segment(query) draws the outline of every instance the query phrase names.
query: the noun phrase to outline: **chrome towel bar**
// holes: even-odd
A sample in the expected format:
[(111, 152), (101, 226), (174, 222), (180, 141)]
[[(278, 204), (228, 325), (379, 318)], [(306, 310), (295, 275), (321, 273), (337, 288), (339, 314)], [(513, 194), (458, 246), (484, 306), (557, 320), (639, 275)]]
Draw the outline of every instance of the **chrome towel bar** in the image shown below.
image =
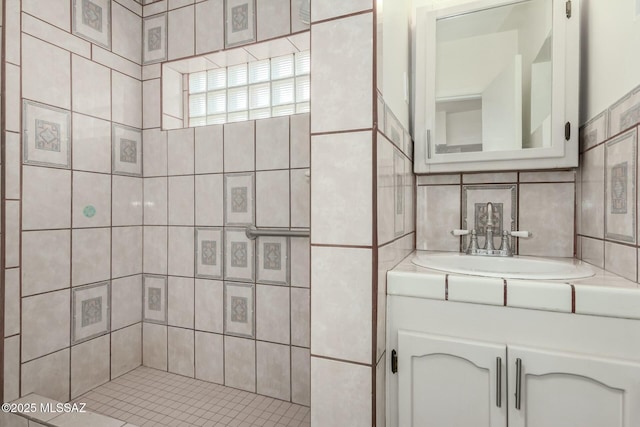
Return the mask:
[(246, 235), (249, 239), (254, 240), (260, 236), (272, 236), (295, 237), (309, 237), (310, 233), (309, 230), (294, 230), (278, 228), (257, 228), (254, 226), (248, 226), (245, 231)]

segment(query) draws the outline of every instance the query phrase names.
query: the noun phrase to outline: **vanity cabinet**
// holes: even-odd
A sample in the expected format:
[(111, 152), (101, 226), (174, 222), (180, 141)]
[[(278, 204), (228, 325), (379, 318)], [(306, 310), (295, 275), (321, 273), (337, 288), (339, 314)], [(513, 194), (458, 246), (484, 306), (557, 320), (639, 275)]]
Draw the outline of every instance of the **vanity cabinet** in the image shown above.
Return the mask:
[(387, 427), (471, 426), (504, 427), (640, 427), (640, 320), (604, 317), (439, 300), (400, 295), (389, 295), (387, 302), (388, 311), (387, 338)]
[(439, 336), (400, 329), (398, 333), (398, 382), (399, 426), (427, 426), (546, 427), (556, 426), (595, 427), (628, 427), (640, 425), (640, 364), (608, 358), (589, 357), (576, 354)]

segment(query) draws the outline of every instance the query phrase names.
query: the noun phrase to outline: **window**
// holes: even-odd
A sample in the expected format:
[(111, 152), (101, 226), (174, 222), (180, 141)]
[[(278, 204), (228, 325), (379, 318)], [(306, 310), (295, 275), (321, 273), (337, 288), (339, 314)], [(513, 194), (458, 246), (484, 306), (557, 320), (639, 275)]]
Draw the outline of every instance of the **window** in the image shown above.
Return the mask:
[(310, 111), (310, 50), (273, 58), (188, 74), (188, 114), (190, 127), (280, 116)]

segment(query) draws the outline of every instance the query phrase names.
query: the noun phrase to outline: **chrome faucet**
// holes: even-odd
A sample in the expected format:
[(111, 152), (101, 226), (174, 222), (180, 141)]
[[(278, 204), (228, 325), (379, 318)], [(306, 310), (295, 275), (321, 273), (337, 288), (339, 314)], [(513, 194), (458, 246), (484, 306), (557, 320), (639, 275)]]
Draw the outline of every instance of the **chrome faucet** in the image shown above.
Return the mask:
[(493, 205), (491, 202), (487, 202), (486, 209), (487, 216), (487, 220), (485, 228), (485, 250), (490, 251), (495, 250), (494, 246), (493, 237)]
[(477, 233), (475, 229), (469, 230), (454, 230), (450, 233), (455, 236), (461, 236), (471, 234), (468, 246), (464, 252), (469, 255), (477, 255), (492, 256), (509, 257), (513, 256), (513, 252), (509, 243), (509, 237), (520, 237), (527, 238), (532, 236), (532, 233), (525, 231), (515, 231), (501, 230), (502, 237), (499, 249), (495, 248), (493, 239), (494, 237), (494, 224), (493, 219), (494, 207), (492, 202), (487, 202), (486, 208), (487, 218), (485, 230), (485, 244), (484, 248), (479, 248), (477, 240)]

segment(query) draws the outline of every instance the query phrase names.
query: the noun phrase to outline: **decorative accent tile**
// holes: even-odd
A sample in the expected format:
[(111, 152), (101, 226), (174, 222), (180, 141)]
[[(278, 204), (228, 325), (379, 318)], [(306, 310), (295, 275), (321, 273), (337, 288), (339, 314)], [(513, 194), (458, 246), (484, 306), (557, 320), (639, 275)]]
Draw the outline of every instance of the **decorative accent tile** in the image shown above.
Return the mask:
[(637, 130), (635, 128), (605, 143), (605, 238), (632, 243), (636, 243), (636, 170)]
[(224, 334), (254, 338), (254, 300), (255, 290), (253, 284), (244, 284), (225, 282), (224, 285)]
[[(486, 236), (488, 217), (487, 208), (486, 203), (475, 203), (474, 220), (476, 226), (477, 236)], [(493, 203), (494, 210), (493, 213), (492, 218), (494, 225), (493, 227), (494, 233), (503, 230), (503, 203)]]
[(254, 185), (254, 173), (246, 174), (229, 174), (225, 175), (225, 193), (224, 198), (225, 212), (225, 225), (250, 225), (254, 224), (255, 214), (254, 205), (255, 194)]
[(23, 163), (28, 164), (43, 165), (57, 167), (70, 168), (71, 138), (71, 115), (69, 111), (25, 100), (23, 104)]
[(195, 276), (199, 278), (222, 278), (223, 266), (223, 239), (222, 228), (196, 228), (195, 251)]
[(580, 146), (581, 152), (586, 150), (602, 142), (607, 139), (609, 132), (608, 134), (609, 111), (606, 110), (592, 119), (580, 129), (579, 134)]
[(167, 16), (166, 12), (161, 14), (143, 18), (143, 63), (144, 65), (161, 62), (167, 59)]
[(106, 333), (110, 332), (110, 282), (102, 282), (100, 283), (73, 288), (72, 293), (72, 311), (73, 315), (72, 326), (72, 345)]
[(231, 47), (256, 41), (256, 27), (255, 4), (255, 0), (225, 0), (225, 48)]
[(609, 132), (608, 136), (612, 136), (639, 123), (640, 123), (640, 86), (630, 93), (621, 99), (609, 109)]
[(151, 275), (147, 274), (143, 276), (143, 321), (161, 324), (167, 324), (167, 276)]
[(404, 130), (400, 122), (395, 116), (388, 106), (385, 106), (385, 135), (399, 148), (403, 149), (404, 145)]
[(254, 252), (255, 250), (254, 241), (247, 238), (245, 229), (226, 229), (224, 238), (225, 250), (224, 258), (225, 262), (224, 274), (224, 278), (228, 280), (254, 281)]
[(289, 271), (289, 239), (286, 237), (269, 237), (265, 236), (257, 238), (257, 281), (260, 283), (266, 283), (282, 285), (288, 285), (290, 276)]
[(111, 0), (73, 0), (73, 26), (72, 30), (73, 34), (88, 40), (104, 47), (110, 50), (111, 44)]
[(113, 173), (116, 174), (138, 176), (142, 176), (142, 132), (134, 128), (113, 123), (112, 128), (112, 141)]
[(394, 164), (393, 166), (394, 172), (394, 232), (396, 237), (404, 234), (405, 230), (405, 186), (409, 184), (405, 182), (406, 174), (405, 176), (404, 161), (402, 156), (395, 147), (393, 148), (394, 156)]
[[(502, 230), (508, 230), (513, 231), (517, 229), (517, 188), (516, 184), (499, 184), (495, 185), (463, 185), (462, 200), (462, 228), (471, 230), (475, 228), (479, 236), (482, 229), (486, 235), (486, 213), (479, 208), (483, 205), (485, 210), (487, 202), (492, 202), (495, 208), (500, 206), (499, 212), (500, 228), (494, 225), (494, 243), (497, 248), (500, 244), (500, 235)], [(463, 247), (467, 247), (468, 239), (465, 235), (463, 239)], [(485, 241), (479, 241), (480, 246), (484, 245)], [(514, 237), (510, 243), (514, 248)]]

